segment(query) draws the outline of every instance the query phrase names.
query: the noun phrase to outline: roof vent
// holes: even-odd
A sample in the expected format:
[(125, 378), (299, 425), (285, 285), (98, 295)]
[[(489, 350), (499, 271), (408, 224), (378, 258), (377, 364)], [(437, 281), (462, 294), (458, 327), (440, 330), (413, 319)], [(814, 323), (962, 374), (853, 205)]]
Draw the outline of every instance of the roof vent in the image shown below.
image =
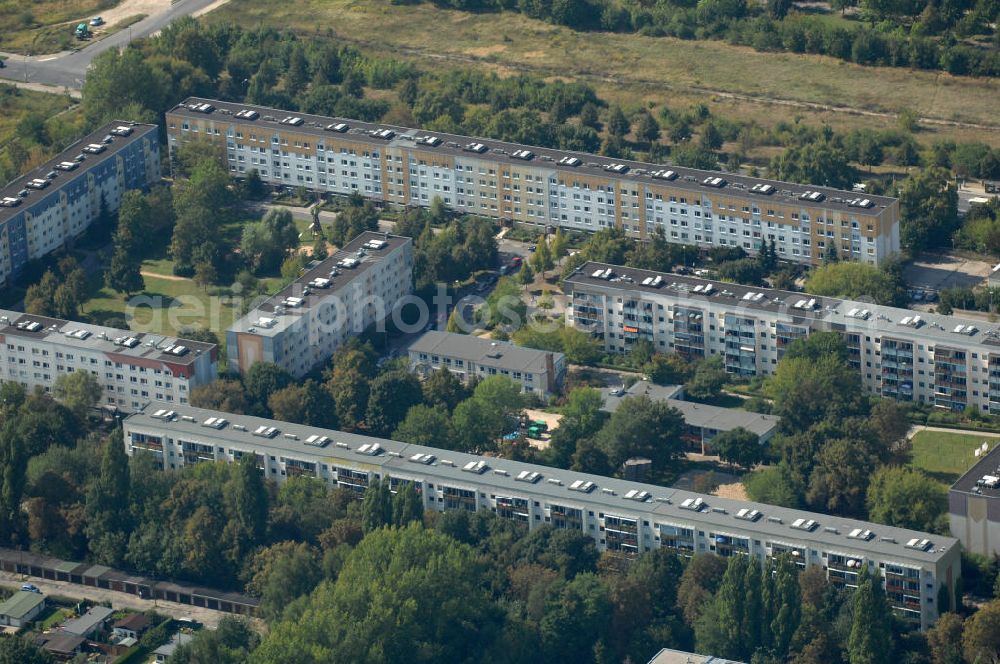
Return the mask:
[(478, 474), (483, 474), (489, 469), (485, 461), (480, 460), (478, 461), (471, 461), (465, 464), (462, 468), (463, 471)]
[(697, 498), (687, 498), (680, 504), (680, 508), (692, 511), (699, 512), (705, 507), (708, 507), (701, 497)]
[(383, 449), (379, 443), (375, 442), (376, 443), (367, 443), (360, 446), (356, 451), (359, 454), (370, 456), (377, 456), (383, 453)]
[(525, 470), (518, 473), (514, 480), (530, 483), (535, 483), (539, 481), (542, 477), (540, 473), (533, 471), (529, 471)]
[(331, 441), (327, 436), (323, 436), (316, 434), (314, 434), (307, 437), (305, 444), (313, 447), (322, 448), (326, 447)]

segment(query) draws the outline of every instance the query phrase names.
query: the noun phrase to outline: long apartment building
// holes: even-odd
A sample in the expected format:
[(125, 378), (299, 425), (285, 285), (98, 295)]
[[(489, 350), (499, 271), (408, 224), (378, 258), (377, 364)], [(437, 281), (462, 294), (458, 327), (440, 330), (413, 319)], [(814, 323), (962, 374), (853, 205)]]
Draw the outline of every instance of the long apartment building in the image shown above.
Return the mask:
[(388, 481), (394, 492), (404, 481), (414, 484), (426, 510), (488, 510), (532, 528), (545, 524), (580, 531), (593, 537), (600, 550), (630, 556), (662, 547), (686, 557), (710, 551), (722, 556), (747, 555), (763, 561), (786, 554), (800, 567), (821, 567), (838, 586), (854, 586), (864, 565), (882, 572), (892, 609), (914, 626), (925, 629), (937, 619), (940, 601), (951, 607), (960, 571), (960, 547), (954, 538), (798, 510), (707, 495), (496, 458), (473, 455), (278, 421), (154, 402), (124, 422), (125, 442), (128, 454), (150, 453), (167, 470), (205, 462), (232, 462), (252, 453), (263, 476), (279, 483), (291, 476), (304, 476), (362, 494), (373, 480)]
[(77, 371), (90, 371), (105, 391), (99, 405), (111, 410), (134, 412), (150, 401), (182, 405), (187, 404), (190, 391), (193, 387), (210, 382), (217, 377), (218, 347), (214, 344), (161, 335), (142, 333), (9, 311), (0, 310), (0, 382), (17, 382), (29, 390), (40, 388), (49, 392), (59, 376)]
[(0, 286), (21, 272), (27, 262), (61, 249), (86, 230), (99, 213), (102, 199), (110, 212), (117, 211), (122, 193), (131, 189), (143, 189), (160, 179), (160, 162), (157, 126), (115, 121), (96, 130), (44, 164), (28, 172), (0, 189)]
[(948, 493), (950, 531), (962, 544), (965, 551), (989, 558), (1000, 554), (1000, 446), (994, 438), (984, 439), (984, 446), (977, 451), (975, 457), (969, 452), (968, 458), (980, 460), (951, 486)]
[(372, 325), (381, 323), (402, 305), (412, 290), (412, 238), (368, 231), (361, 234), (332, 255), (310, 268), (276, 295), (258, 304), (245, 316), (235, 322), (226, 332), (228, 367), (245, 373), (256, 362), (275, 363), (296, 377), (302, 377), (318, 364), (329, 358), (346, 341)]
[(717, 354), (723, 358), (727, 372), (740, 377), (766, 376), (774, 371), (788, 344), (815, 331), (835, 331), (845, 338), (850, 364), (861, 372), (864, 386), (872, 393), (902, 401), (924, 403), (959, 412), (970, 405), (983, 412), (1000, 413), (1000, 328), (983, 322), (857, 301), (739, 285), (667, 273), (589, 262), (564, 281), (570, 300), (568, 318), (576, 328), (589, 331), (602, 340), (606, 351), (624, 353), (639, 339), (648, 339), (660, 352), (675, 352), (693, 361)]
[(590, 232), (616, 226), (638, 240), (661, 228), (669, 241), (707, 248), (719, 246), (740, 247), (753, 254), (764, 241), (774, 241), (779, 258), (798, 263), (817, 264), (832, 244), (841, 258), (878, 264), (899, 250), (899, 210), (898, 199), (852, 193), (829, 188), (625, 160), (458, 135), (190, 97), (166, 113), (169, 150), (188, 140), (208, 140), (224, 145), (230, 171), (238, 177), (256, 169), (263, 181), (274, 186), (303, 187), (324, 194), (359, 194), (376, 202), (427, 207), (436, 196), (456, 211), (541, 227), (556, 226)]

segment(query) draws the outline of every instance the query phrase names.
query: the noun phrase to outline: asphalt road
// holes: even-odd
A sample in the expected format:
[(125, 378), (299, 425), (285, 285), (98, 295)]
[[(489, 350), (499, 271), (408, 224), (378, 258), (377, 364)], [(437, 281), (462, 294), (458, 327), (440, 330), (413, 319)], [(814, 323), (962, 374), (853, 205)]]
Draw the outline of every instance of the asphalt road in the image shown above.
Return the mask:
[(31, 583), (40, 589), (44, 595), (56, 595), (77, 600), (88, 600), (94, 602), (109, 601), (114, 609), (126, 608), (141, 611), (154, 610), (161, 614), (177, 619), (192, 619), (210, 628), (215, 628), (221, 618), (227, 614), (205, 608), (158, 600), (142, 599), (134, 595), (98, 588), (19, 575), (0, 571), (0, 584), (19, 589), (22, 583)]
[(33, 57), (28, 57), (12, 55), (6, 62), (7, 66), (0, 70), (0, 77), (25, 82), (39, 83), (73, 89), (81, 89), (91, 62), (95, 56), (111, 48), (123, 48), (130, 40), (147, 36), (160, 30), (177, 18), (191, 14), (211, 4), (215, 0), (177, 0), (165, 11), (145, 18), (132, 26), (98, 41), (92, 42), (77, 51)]

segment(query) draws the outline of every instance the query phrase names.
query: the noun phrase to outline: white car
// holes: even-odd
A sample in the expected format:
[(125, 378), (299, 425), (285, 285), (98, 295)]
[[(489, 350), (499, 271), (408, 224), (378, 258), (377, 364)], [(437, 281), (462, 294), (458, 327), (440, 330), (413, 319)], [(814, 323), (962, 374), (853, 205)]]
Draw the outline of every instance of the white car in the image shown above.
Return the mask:
[(104, 21), (102, 17), (98, 16), (90, 19), (90, 26), (95, 27), (103, 25)]

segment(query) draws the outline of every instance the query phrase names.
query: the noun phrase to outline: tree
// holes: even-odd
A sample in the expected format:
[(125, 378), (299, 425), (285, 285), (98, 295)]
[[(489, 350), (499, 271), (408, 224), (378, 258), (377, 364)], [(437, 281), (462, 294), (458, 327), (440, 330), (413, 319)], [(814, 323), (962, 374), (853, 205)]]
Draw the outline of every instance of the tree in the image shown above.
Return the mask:
[(721, 356), (712, 356), (701, 361), (695, 368), (692, 378), (685, 386), (686, 392), (695, 399), (712, 399), (719, 395), (723, 387), (728, 381), (728, 376)]
[(126, 48), (121, 50), (111, 49), (94, 58), (84, 85), (85, 93), (84, 112), (89, 126), (96, 126), (115, 119), (126, 117), (139, 121), (155, 121), (155, 113), (165, 111), (165, 93), (162, 77), (156, 75), (141, 52), (135, 48)]
[(630, 132), (630, 123), (628, 119), (625, 115), (620, 106), (615, 105), (610, 108), (607, 121), (607, 128), (610, 135), (616, 137), (621, 138)]
[(440, 404), (432, 405), (418, 404), (409, 409), (405, 418), (392, 434), (392, 439), (413, 444), (446, 449), (453, 449), (455, 444), (455, 435), (448, 412), (444, 406)]
[(429, 405), (443, 405), (450, 413), (462, 401), (471, 396), (471, 391), (458, 377), (445, 367), (441, 367), (438, 371), (431, 373), (422, 384), (424, 402)]
[(366, 488), (363, 498), (361, 512), (361, 523), (363, 531), (367, 534), (378, 529), (392, 524), (393, 511), (389, 480), (387, 478), (381, 481), (375, 480)]
[(6, 638), (0, 639), (0, 664), (51, 664), (55, 661), (47, 652), (35, 644), (28, 635), (13, 635)]
[(967, 662), (995, 662), (1000, 660), (1000, 601), (993, 601), (984, 605), (965, 622), (964, 632), (962, 637), (963, 649)]
[(783, 358), (773, 375), (767, 381), (765, 387), (767, 393), (773, 400), (772, 412), (783, 418), (783, 426), (790, 431), (804, 431), (813, 424), (825, 419), (833, 421), (861, 412), (864, 400), (860, 374), (839, 357), (827, 356), (817, 358), (795, 357)]
[(899, 527), (928, 532), (936, 532), (939, 528), (942, 517), (947, 511), (947, 496), (943, 487), (919, 470), (903, 467), (884, 467), (875, 471), (868, 486), (866, 503), (870, 519), (877, 522)]
[(658, 385), (675, 385), (684, 383), (689, 373), (688, 367), (682, 358), (675, 354), (656, 353), (652, 358), (644, 370), (650, 381)]
[(301, 664), (335, 664), (363, 661), (375, 664), (383, 662), (478, 662), (497, 637), (503, 614), (489, 598), (475, 550), (443, 534), (412, 524), (405, 528), (382, 529), (367, 535), (348, 557), (335, 583), (325, 582), (274, 626), (265, 640), (249, 659), (252, 664), (277, 664), (292, 660)]
[(888, 305), (902, 304), (905, 297), (905, 290), (903, 282), (897, 278), (894, 272), (858, 262), (829, 262), (812, 270), (806, 283), (806, 291), (813, 294), (856, 299), (864, 297), (873, 297), (877, 303)]
[(365, 420), (368, 430), (378, 436), (389, 436), (406, 416), (408, 410), (422, 401), (423, 395), (420, 383), (414, 374), (404, 370), (387, 372), (372, 381), (367, 407)]
[(843, 149), (827, 140), (821, 140), (788, 148), (779, 156), (772, 158), (769, 168), (770, 176), (775, 179), (800, 182), (809, 182), (842, 189), (849, 188), (854, 180), (854, 172)]
[(891, 625), (892, 615), (887, 602), (879, 571), (871, 572), (867, 565), (863, 565), (858, 578), (858, 586), (852, 598), (853, 612), (851, 627), (847, 647), (849, 661), (853, 664), (887, 664), (892, 661), (893, 643)]
[(963, 640), (964, 622), (962, 616), (951, 612), (940, 615), (936, 623), (927, 633), (927, 641), (930, 649), (932, 661), (936, 664), (964, 664), (965, 660), (962, 655), (963, 649)]
[(17, 541), (22, 524), (22, 515), (21, 502), (24, 485), (24, 477), (27, 460), (24, 441), (17, 431), (17, 421), (12, 419), (6, 422), (0, 430), (0, 540), (5, 546)]
[(579, 115), (581, 125), (585, 127), (589, 127), (598, 131), (601, 129), (597, 108), (594, 103), (587, 101), (581, 108)]
[(660, 132), (660, 128), (659, 124), (649, 112), (640, 113), (636, 129), (636, 135), (639, 140), (649, 144), (651, 144), (658, 140)]
[(271, 208), (260, 222), (251, 223), (244, 226), (240, 247), (242, 254), (249, 264), (251, 270), (256, 273), (269, 272), (278, 268), (288, 253), (299, 245), (298, 232), (290, 211), (285, 208)]
[(78, 418), (82, 418), (99, 403), (103, 394), (103, 389), (93, 374), (85, 370), (80, 370), (58, 376), (53, 388), (53, 395), (75, 414)]
[(727, 566), (726, 559), (713, 553), (706, 553), (692, 557), (685, 568), (680, 580), (677, 591), (677, 607), (681, 612), (685, 622), (690, 627), (694, 627), (702, 613), (710, 602), (711, 598), (717, 590)]
[(272, 394), (289, 386), (292, 382), (292, 378), (289, 373), (274, 363), (264, 362), (256, 362), (250, 368), (243, 380), (245, 393), (254, 412), (266, 417), (269, 413), (268, 400)]
[(251, 409), (242, 385), (238, 380), (219, 379), (210, 383), (192, 388), (190, 396), (190, 404), (194, 407), (222, 411), (235, 414), (247, 414)]
[(209, 662), (213, 664), (242, 664), (247, 661), (260, 640), (259, 635), (245, 618), (226, 615), (222, 617), (215, 630), (203, 629), (196, 632), (190, 642), (179, 645), (169, 659), (171, 664), (201, 664)]
[(761, 462), (764, 456), (763, 447), (757, 435), (742, 427), (738, 427), (718, 434), (711, 439), (711, 447), (719, 455), (722, 460), (741, 466), (749, 470), (755, 465)]
[(539, 238), (536, 251), (532, 255), (530, 261), (535, 272), (542, 274), (543, 278), (545, 272), (554, 268), (555, 263), (546, 239), (543, 236)]
[(144, 278), (141, 273), (141, 262), (137, 257), (137, 253), (130, 253), (126, 250), (118, 247), (118, 241), (105, 275), (105, 284), (114, 291), (127, 295), (141, 291), (145, 288)]
[(314, 380), (308, 380), (300, 385), (291, 385), (271, 393), (267, 401), (267, 405), (274, 419), (331, 429), (337, 427), (335, 404), (328, 391)]
[[(227, 520), (221, 532), (221, 541), (226, 547), (225, 551), (230, 561), (240, 564), (245, 560), (251, 550), (261, 542), (266, 531), (269, 502), (267, 489), (264, 484), (264, 478), (257, 468), (256, 455), (246, 453), (239, 461), (233, 464), (230, 478), (223, 487), (223, 494), (226, 504)], [(217, 531), (211, 536), (218, 537)]]
[(405, 527), (414, 522), (419, 523), (423, 521), (424, 510), (422, 500), (413, 483), (405, 481), (400, 483), (399, 487), (392, 500), (392, 523), (398, 527)]
[(595, 574), (582, 574), (567, 583), (557, 584), (547, 602), (539, 627), (542, 644), (542, 653), (545, 661), (591, 661), (596, 643), (600, 642), (608, 635), (611, 612), (611, 606), (607, 588)]
[(104, 565), (119, 566), (124, 559), (131, 523), (129, 508), (130, 504), (130, 477), (122, 430), (116, 427), (104, 446), (99, 476), (87, 493), (86, 510), (88, 523), (87, 532), (91, 554)]
[(957, 209), (958, 199), (957, 189), (946, 171), (939, 167), (930, 167), (908, 177), (900, 190), (900, 227), (901, 243), (905, 248), (915, 252), (934, 247), (949, 246), (950, 235), (957, 227), (959, 222)]
[(615, 411), (596, 436), (599, 446), (605, 453), (612, 468), (619, 469), (628, 458), (643, 457), (651, 459), (657, 469), (664, 469), (669, 462), (683, 454), (681, 435), (684, 430), (683, 416), (665, 402), (651, 400), (647, 395), (624, 398)]
[(522, 267), (517, 274), (517, 279), (518, 283), (525, 287), (533, 283), (535, 274), (529, 262), (522, 263)]
[(312, 591), (322, 578), (319, 551), (309, 544), (286, 541), (269, 546), (255, 553), (244, 574), (249, 578), (245, 590), (261, 599), (260, 606), (261, 615), (270, 622), (278, 619), (287, 605)]

